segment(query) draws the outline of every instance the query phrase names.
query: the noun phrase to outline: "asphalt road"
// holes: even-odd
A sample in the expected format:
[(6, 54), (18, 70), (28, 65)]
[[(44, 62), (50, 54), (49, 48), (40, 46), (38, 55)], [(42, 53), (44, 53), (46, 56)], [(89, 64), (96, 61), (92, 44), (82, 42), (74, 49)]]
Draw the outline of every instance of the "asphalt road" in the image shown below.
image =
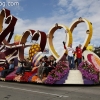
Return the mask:
[(0, 80), (0, 100), (100, 100), (100, 86), (47, 86), (43, 85), (29, 84), (16, 83), (14, 82), (15, 83), (9, 82), (1, 82)]

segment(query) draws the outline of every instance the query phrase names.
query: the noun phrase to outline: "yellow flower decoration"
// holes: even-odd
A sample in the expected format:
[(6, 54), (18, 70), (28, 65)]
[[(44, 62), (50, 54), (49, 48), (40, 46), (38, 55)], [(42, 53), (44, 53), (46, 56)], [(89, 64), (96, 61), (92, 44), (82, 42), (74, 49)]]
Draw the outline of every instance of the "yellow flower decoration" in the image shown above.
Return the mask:
[(34, 56), (38, 51), (39, 53), (41, 49), (39, 44), (35, 43), (37, 44), (34, 44), (30, 47), (29, 52), (29, 57), (32, 62), (33, 55)]

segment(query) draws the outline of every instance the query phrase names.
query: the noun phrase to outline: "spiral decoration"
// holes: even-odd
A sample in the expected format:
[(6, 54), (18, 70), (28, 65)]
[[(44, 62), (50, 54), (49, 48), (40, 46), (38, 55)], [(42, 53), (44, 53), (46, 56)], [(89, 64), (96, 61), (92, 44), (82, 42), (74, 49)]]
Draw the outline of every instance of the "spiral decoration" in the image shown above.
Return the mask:
[(30, 47), (29, 52), (29, 57), (32, 62), (32, 60), (33, 56), (38, 52), (41, 50), (40, 45), (36, 43), (37, 44), (34, 44)]
[(87, 50), (86, 49), (83, 53), (83, 58), (84, 56), (85, 61), (87, 61), (92, 64), (93, 64), (97, 71), (100, 71), (100, 59), (94, 52)]
[[(34, 29), (29, 29), (24, 32), (23, 33), (21, 37), (20, 35), (20, 40), (15, 39), (14, 43), (10, 43), (11, 39), (14, 34), (14, 30), (17, 20), (17, 18), (13, 16), (10, 12), (10, 10), (3, 8), (0, 12), (0, 34), (1, 32), (0, 37), (0, 46), (1, 44), (0, 48), (0, 52), (1, 51), (5, 50), (4, 51), (5, 56), (9, 56), (10, 54), (14, 54), (13, 55), (10, 60), (14, 58), (18, 57), (19, 60), (23, 60), (24, 58), (24, 48), (28, 47), (32, 45), (31, 43), (27, 44), (26, 45), (27, 39), (29, 36), (29, 34), (32, 38), (30, 39), (33, 40), (37, 41), (40, 36), (40, 43), (41, 51), (43, 52), (45, 48), (46, 44), (46, 39), (47, 41), (46, 34), (46, 33), (42, 31), (39, 31), (39, 29), (37, 34), (37, 31), (33, 30)], [(3, 27), (5, 26), (2, 24), (7, 24), (7, 27), (4, 29)], [(16, 52), (16, 53), (13, 52), (17, 51)], [(6, 50), (4, 49), (7, 48)], [(38, 34), (40, 35), (37, 35)], [(16, 37), (17, 39), (17, 36)], [(32, 60), (32, 57), (31, 58)]]
[(91, 59), (93, 64), (98, 71), (100, 71), (100, 58), (98, 56), (92, 55)]

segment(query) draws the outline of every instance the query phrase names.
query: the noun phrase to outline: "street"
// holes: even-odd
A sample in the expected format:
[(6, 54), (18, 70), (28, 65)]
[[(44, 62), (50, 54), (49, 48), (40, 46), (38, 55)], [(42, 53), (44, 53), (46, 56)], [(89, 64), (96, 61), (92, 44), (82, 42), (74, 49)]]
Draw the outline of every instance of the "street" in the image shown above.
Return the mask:
[(44, 85), (32, 84), (19, 83), (13, 82), (4, 82), (0, 81), (0, 100), (91, 100), (89, 99), (94, 100), (100, 100), (100, 86), (67, 86), (69, 85), (63, 86), (48, 86)]

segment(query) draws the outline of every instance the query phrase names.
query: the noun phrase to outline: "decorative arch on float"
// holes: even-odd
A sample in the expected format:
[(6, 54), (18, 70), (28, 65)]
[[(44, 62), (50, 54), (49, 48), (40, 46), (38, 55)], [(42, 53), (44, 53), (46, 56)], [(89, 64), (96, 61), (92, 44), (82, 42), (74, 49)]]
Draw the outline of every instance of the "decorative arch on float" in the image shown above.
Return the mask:
[[(92, 37), (93, 31), (92, 23), (87, 20), (87, 19), (80, 17), (80, 18), (75, 20), (70, 26), (69, 29), (71, 32), (72, 34), (73, 32), (73, 31), (77, 26), (79, 23), (85, 22), (87, 26), (86, 35), (86, 37), (83, 44), (82, 45), (82, 49), (83, 51), (86, 50), (87, 47), (90, 42)], [(67, 46), (67, 45), (66, 44), (66, 46)]]
[(58, 61), (61, 59), (66, 51), (67, 50), (63, 50), (63, 52), (61, 56), (59, 56), (54, 47), (52, 40), (53, 40), (53, 36), (54, 32), (58, 29), (64, 28), (65, 32), (67, 35), (66, 46), (68, 47), (71, 43), (72, 45), (73, 37), (72, 39), (72, 34), (68, 27), (64, 25), (60, 24), (58, 24), (56, 23), (49, 31), (47, 37), (47, 41), (49, 49), (53, 55), (56, 59)]

